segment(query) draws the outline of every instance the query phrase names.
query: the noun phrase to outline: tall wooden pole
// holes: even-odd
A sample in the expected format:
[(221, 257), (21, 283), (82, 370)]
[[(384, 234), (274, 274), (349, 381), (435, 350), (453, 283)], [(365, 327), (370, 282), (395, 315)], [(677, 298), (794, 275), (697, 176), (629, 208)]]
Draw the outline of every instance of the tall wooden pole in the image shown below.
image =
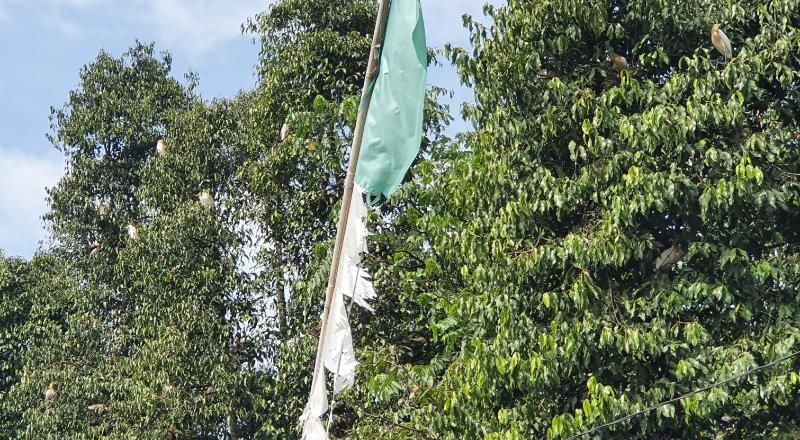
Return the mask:
[(388, 16), (390, 0), (381, 0), (377, 16), (362, 95), (361, 105), (358, 112), (350, 158), (344, 186), (343, 198), (340, 216), (338, 223), (337, 232), (326, 295), (325, 303), (320, 325), (321, 329), (312, 385), (312, 391), (318, 376), (324, 380), (324, 374), (320, 375), (320, 369), (324, 368), (322, 351), (325, 343), (326, 334), (325, 330), (328, 322), (341, 258), (342, 246), (344, 240), (349, 211), (353, 194), (355, 173), (361, 146), (366, 118), (370, 102), (370, 97), (367, 93), (378, 72), (378, 66), (381, 44), (383, 39), (385, 22)]

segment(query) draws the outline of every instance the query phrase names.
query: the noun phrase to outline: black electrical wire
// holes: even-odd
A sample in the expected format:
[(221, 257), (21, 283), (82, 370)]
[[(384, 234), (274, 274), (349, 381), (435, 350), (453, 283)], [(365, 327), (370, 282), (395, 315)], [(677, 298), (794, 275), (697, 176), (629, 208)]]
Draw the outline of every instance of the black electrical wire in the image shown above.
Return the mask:
[(664, 401), (634, 413), (593, 428), (570, 437), (566, 440), (573, 440), (598, 431), (604, 428), (618, 424), (643, 414), (648, 413), (661, 407), (684, 399), (727, 383), (738, 380), (763, 369), (768, 368), (798, 355), (800, 351), (786, 355), (771, 362), (744, 372), (729, 378), (690, 392), (669, 400)]

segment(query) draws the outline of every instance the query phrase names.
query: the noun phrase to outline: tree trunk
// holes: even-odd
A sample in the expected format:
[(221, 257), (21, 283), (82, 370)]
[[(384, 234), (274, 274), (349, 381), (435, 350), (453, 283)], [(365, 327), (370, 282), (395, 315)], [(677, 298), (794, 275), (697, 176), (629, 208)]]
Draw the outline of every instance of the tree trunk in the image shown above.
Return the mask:
[(228, 415), (229, 435), (231, 440), (237, 440), (241, 438), (238, 432), (237, 425), (237, 419), (232, 410)]
[(287, 329), (286, 304), (285, 294), (284, 291), (285, 287), (283, 273), (281, 273), (276, 285), (276, 303), (277, 313), (279, 332), (281, 336), (285, 335)]

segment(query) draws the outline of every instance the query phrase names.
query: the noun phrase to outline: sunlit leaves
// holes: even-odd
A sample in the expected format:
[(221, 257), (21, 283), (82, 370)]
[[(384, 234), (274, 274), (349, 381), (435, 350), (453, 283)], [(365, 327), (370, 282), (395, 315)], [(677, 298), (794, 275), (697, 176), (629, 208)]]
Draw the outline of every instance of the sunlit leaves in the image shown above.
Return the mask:
[[(518, 0), (501, 7), (487, 7), (493, 26), (465, 17), (474, 48), (446, 50), (467, 84), (475, 85), (476, 102), (464, 110), (477, 129), (463, 138), (462, 154), (447, 164), (447, 173), (430, 179), (434, 203), (418, 223), (431, 246), (418, 251), (436, 258), (442, 276), (428, 273), (427, 292), (431, 332), (444, 345), (436, 356), (452, 360), (438, 383), (445, 398), (438, 407), (418, 410), (409, 420), (433, 424), (444, 438), (564, 438), (742, 372), (766, 360), (796, 332), (798, 265), (798, 199), (798, 77), (796, 55), (800, 4), (793, 1), (769, 1), (754, 15), (744, 3), (645, 1), (623, 2), (534, 2)], [(659, 409), (594, 433), (600, 437), (669, 435), (699, 437), (724, 431), (733, 436), (759, 436), (773, 428), (754, 426), (749, 420), (788, 422), (787, 395), (798, 396), (798, 387), (772, 383), (794, 367), (785, 366)], [(709, 28), (720, 21), (733, 42), (735, 58), (724, 65), (710, 44)], [(675, 245), (686, 252), (665, 270), (654, 269), (657, 257)], [(625, 55), (631, 67), (617, 75), (606, 61), (613, 54)], [(527, 367), (516, 366), (517, 355)]]

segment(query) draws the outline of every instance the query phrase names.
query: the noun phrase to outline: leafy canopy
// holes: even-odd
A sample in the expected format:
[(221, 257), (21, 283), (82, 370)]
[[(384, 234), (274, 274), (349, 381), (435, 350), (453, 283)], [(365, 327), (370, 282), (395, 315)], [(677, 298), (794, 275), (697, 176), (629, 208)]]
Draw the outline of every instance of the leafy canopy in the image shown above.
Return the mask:
[[(800, 45), (800, 3), (792, 1), (747, 2), (601, 1), (511, 1), (505, 7), (487, 7), (491, 28), (466, 18), (475, 48), (450, 50), (464, 82), (473, 85), (477, 102), (464, 111), (476, 127), (459, 153), (425, 167), (422, 215), (408, 215), (407, 236), (386, 283), (402, 286), (403, 307), (427, 312), (429, 335), (422, 345), (383, 338), (366, 350), (371, 361), (360, 378), (369, 391), (360, 399), (359, 439), (380, 434), (389, 438), (565, 438), (792, 353), (798, 349), (800, 301), (798, 170), (800, 165), (798, 49)], [(596, 432), (588, 437), (750, 438), (798, 432), (799, 361), (795, 359)], [(727, 65), (711, 44), (709, 30), (718, 21), (734, 44), (734, 58)], [(678, 263), (655, 270), (660, 254), (676, 245), (684, 254)], [(618, 73), (611, 61), (616, 54), (626, 57), (630, 68)]]

